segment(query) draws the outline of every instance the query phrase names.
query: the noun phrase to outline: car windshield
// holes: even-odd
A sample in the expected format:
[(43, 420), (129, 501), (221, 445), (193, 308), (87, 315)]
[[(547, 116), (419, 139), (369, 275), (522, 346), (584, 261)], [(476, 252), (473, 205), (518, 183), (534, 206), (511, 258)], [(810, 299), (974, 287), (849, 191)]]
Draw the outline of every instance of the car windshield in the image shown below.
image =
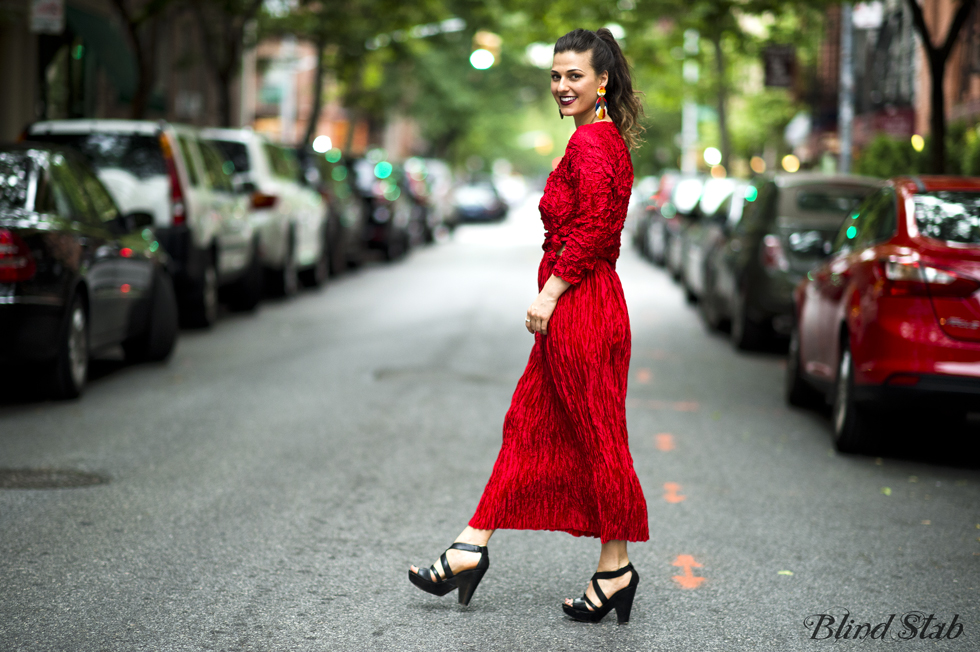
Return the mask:
[(806, 186), (782, 188), (778, 203), (778, 222), (780, 226), (811, 222), (826, 223), (828, 227), (836, 228), (844, 217), (876, 188), (868, 186), (843, 186), (810, 185)]
[(93, 132), (82, 134), (47, 134), (31, 135), (32, 139), (64, 145), (79, 150), (96, 170), (113, 169), (123, 170), (140, 179), (167, 175), (168, 173), (158, 137), (149, 135), (101, 132)]
[(913, 197), (915, 205), (915, 220), (920, 233), (927, 237), (948, 242), (967, 244), (980, 245), (980, 193), (973, 191), (938, 191), (918, 194)]
[(495, 195), (492, 187), (488, 184), (471, 184), (458, 187), (454, 194), (455, 200), (458, 205), (465, 206), (492, 206), (495, 201)]
[(28, 169), (30, 164), (30, 159), (26, 152), (0, 152), (0, 209), (15, 209), (25, 208), (27, 200), (29, 181)]
[(240, 142), (219, 140), (210, 140), (234, 166), (236, 173), (244, 173), (250, 171), (250, 164), (246, 145)]

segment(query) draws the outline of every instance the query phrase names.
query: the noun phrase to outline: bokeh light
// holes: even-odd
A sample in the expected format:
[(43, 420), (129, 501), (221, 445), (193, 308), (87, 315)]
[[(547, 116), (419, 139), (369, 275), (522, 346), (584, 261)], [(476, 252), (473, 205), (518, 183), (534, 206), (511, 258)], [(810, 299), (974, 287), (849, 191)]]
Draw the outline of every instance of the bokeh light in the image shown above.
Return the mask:
[(386, 179), (392, 174), (393, 168), (392, 164), (386, 161), (381, 161), (376, 164), (374, 171), (375, 176), (380, 179)]
[(762, 174), (766, 171), (767, 167), (764, 159), (758, 156), (753, 156), (750, 161), (750, 167), (752, 171), (758, 174)]
[(714, 147), (709, 147), (704, 150), (703, 155), (704, 161), (710, 166), (716, 166), (721, 163), (722, 157), (720, 150)]
[(782, 158), (782, 166), (787, 172), (792, 173), (797, 172), (800, 168), (800, 162), (799, 158), (792, 154), (788, 154)]
[(916, 152), (920, 152), (924, 150), (925, 144), (924, 138), (920, 134), (915, 134), (911, 136), (911, 144), (913, 148)]
[(482, 48), (472, 51), (470, 58), (470, 62), (473, 67), (479, 70), (485, 70), (490, 68), (495, 62), (494, 55), (488, 50)]
[(318, 153), (325, 153), (332, 148), (332, 142), (329, 136), (323, 135), (318, 135), (313, 141), (312, 146), (314, 151)]

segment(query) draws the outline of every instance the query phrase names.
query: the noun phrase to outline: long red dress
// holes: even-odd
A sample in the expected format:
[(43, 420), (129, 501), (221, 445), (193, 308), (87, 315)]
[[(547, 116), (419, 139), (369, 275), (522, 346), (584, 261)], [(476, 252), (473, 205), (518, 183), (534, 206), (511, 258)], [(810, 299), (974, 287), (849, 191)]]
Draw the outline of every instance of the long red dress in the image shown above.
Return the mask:
[(479, 529), (527, 529), (564, 531), (577, 536), (599, 537), (603, 543), (612, 540), (644, 541), (649, 538), (646, 503), (629, 453), (625, 409), (631, 341), (627, 307), (615, 267), (634, 174), (628, 151), (613, 122), (598, 122), (578, 127), (569, 141), (562, 161), (549, 177), (539, 208), (547, 233), (538, 275), (539, 291), (553, 273), (573, 285), (560, 296), (544, 336), (537, 332), (526, 370), (518, 384), (504, 422), (502, 448), (470, 526)]

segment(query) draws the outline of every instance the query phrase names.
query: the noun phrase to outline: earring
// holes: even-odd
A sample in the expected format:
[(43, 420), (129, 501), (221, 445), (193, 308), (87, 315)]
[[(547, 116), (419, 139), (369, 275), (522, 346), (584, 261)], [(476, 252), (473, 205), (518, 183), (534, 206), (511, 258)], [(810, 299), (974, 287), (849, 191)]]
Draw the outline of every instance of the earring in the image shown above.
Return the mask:
[(559, 114), (561, 119), (564, 119), (564, 115), (560, 107), (559, 108)]
[(604, 86), (600, 86), (597, 91), (598, 95), (595, 107), (595, 111), (597, 119), (601, 120), (605, 118), (607, 114), (607, 103), (605, 99), (606, 90)]

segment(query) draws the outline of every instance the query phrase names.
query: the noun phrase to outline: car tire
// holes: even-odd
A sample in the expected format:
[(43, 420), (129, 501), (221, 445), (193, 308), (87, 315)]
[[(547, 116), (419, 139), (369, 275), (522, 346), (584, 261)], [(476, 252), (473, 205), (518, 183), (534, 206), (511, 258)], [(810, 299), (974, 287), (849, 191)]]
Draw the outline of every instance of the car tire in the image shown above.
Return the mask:
[(51, 396), (56, 399), (73, 399), (80, 396), (86, 384), (89, 360), (89, 322), (85, 302), (81, 295), (76, 294), (73, 299), (62, 332), (56, 359), (50, 373), (50, 388)]
[(184, 321), (187, 326), (198, 328), (209, 328), (217, 321), (219, 306), (218, 278), (217, 269), (213, 256), (208, 255), (201, 277), (196, 281), (195, 285), (184, 311)]
[(165, 361), (172, 353), (178, 336), (179, 326), (177, 302), (171, 278), (164, 270), (157, 268), (153, 272), (154, 277), (149, 306), (149, 313), (146, 327), (141, 334), (122, 343), (123, 351), (128, 362)]
[(849, 344), (847, 340), (842, 343), (837, 382), (834, 391), (834, 399), (831, 414), (831, 422), (835, 448), (841, 452), (862, 452), (867, 448), (869, 433), (869, 421), (867, 416), (868, 408), (855, 401), (853, 372), (854, 366)]
[(788, 351), (784, 387), (784, 396), (787, 403), (792, 406), (804, 408), (813, 408), (819, 406), (823, 400), (823, 396), (803, 378), (800, 357), (799, 328), (794, 324), (791, 332)]
[(287, 240), (287, 245), (282, 266), (271, 271), (269, 278), (269, 284), (272, 295), (283, 297), (288, 297), (296, 294), (298, 290), (298, 272), (295, 260), (294, 237), (291, 231)]
[(740, 350), (754, 350), (759, 348), (763, 342), (762, 327), (751, 320), (748, 314), (747, 304), (748, 300), (747, 294), (744, 290), (737, 293), (732, 310), (730, 338), (733, 345)]
[(698, 305), (700, 317), (709, 331), (718, 331), (722, 330), (726, 323), (722, 316), (714, 290), (713, 280), (711, 276), (706, 272), (704, 276), (704, 287)]
[(258, 244), (256, 243), (252, 249), (252, 256), (248, 268), (232, 289), (229, 299), (230, 308), (236, 311), (247, 312), (255, 310), (261, 300), (263, 287), (263, 275)]
[(330, 274), (331, 266), (331, 255), (328, 242), (324, 237), (322, 244), (320, 253), (315, 264), (311, 267), (300, 272), (299, 277), (304, 286), (316, 288), (322, 286), (326, 281)]

